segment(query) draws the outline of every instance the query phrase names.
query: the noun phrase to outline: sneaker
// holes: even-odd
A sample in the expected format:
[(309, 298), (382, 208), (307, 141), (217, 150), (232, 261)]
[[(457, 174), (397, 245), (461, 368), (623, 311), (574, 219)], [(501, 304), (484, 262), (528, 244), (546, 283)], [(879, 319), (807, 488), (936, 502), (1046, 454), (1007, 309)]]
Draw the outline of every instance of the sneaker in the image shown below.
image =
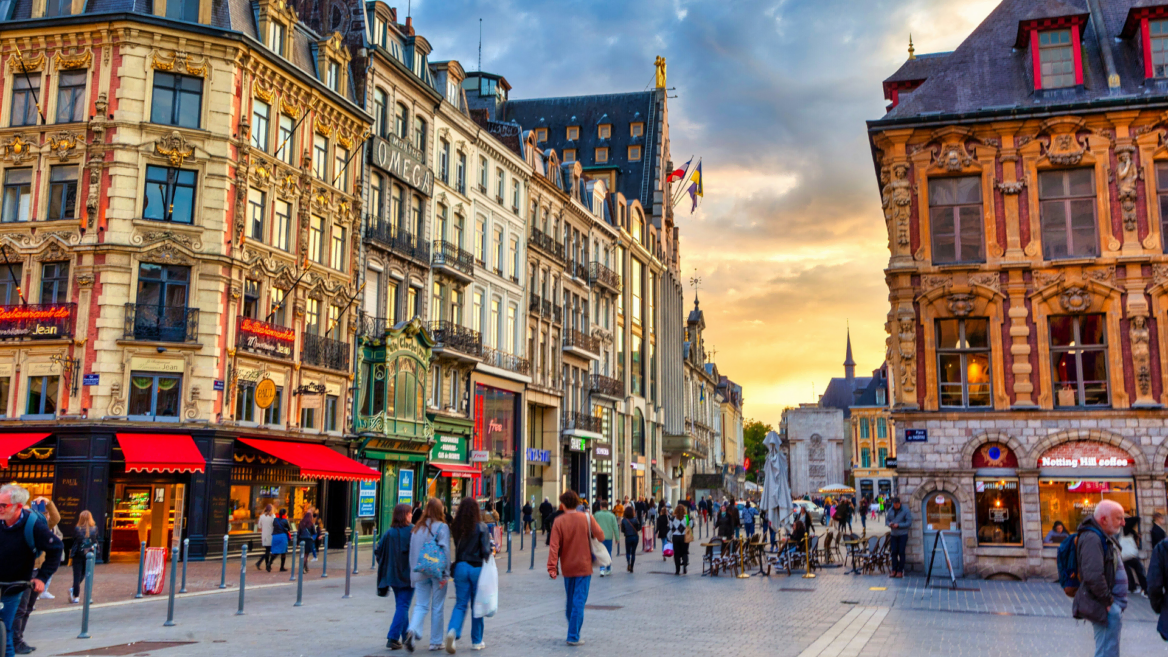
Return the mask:
[(445, 636), (444, 645), (445, 651), (449, 654), (456, 654), (456, 638), (454, 629), (449, 629)]
[(415, 637), (413, 632), (407, 630), (405, 634), (404, 645), (408, 652), (413, 653), (415, 650), (414, 641)]
[(570, 640), (566, 642), (568, 646), (579, 646), (584, 645), (585, 641), (582, 638), (574, 642)]
[(475, 644), (472, 644), (472, 650), (476, 651), (485, 649), (485, 643), (479, 643)]
[(36, 649), (26, 644), (22, 643), (14, 647), (14, 653), (22, 655), (31, 653)]
[(318, 560), (318, 558), (317, 556), (313, 556), (312, 561), (314, 561), (314, 562)]
[(404, 645), (400, 642), (392, 639), (387, 641), (387, 648), (391, 650), (397, 650), (401, 649)]
[(40, 594), (39, 598), (43, 599), (47, 599), (51, 600), (56, 598), (47, 590), (46, 590)]
[(435, 652), (443, 650), (443, 645), (441, 644), (434, 644), (429, 646), (429, 651)]

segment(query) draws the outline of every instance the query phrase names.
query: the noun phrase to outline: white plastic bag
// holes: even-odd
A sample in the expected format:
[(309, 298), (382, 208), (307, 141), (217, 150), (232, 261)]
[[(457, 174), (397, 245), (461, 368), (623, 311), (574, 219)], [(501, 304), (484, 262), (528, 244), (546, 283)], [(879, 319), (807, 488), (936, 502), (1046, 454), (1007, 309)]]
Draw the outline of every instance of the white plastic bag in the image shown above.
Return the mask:
[(498, 606), (498, 571), (493, 556), (483, 564), (480, 573), (472, 610), (474, 618), (492, 617), (496, 613)]

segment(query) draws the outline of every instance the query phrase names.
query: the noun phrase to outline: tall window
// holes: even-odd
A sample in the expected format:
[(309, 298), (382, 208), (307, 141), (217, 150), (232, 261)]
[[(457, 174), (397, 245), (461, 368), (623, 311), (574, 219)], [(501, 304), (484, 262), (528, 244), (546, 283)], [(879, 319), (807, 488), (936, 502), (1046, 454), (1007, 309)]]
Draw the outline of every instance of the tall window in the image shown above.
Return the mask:
[(449, 142), (442, 138), (439, 148), (439, 177), (444, 184), (449, 184), (450, 147)]
[(1160, 213), (1161, 230), (1161, 234), (1165, 252), (1168, 252), (1168, 233), (1164, 232), (1168, 229), (1168, 162), (1163, 162), (1156, 165), (1156, 180)]
[(255, 319), (260, 319), (259, 314), (259, 282), (251, 279), (244, 280), (243, 301), (243, 308), (242, 312), (243, 316)]
[(69, 266), (68, 262), (52, 262), (42, 264), (42, 271), (40, 297), (40, 304), (59, 304), (67, 302), (68, 296), (68, 274)]
[[(88, 73), (86, 70), (62, 71), (58, 78), (57, 109), (56, 123), (70, 123), (81, 122), (85, 120), (85, 105), (84, 101), (86, 81)], [(71, 0), (62, 0), (63, 3)]]
[(1042, 238), (1045, 258), (1049, 260), (1072, 257), (1098, 257), (1099, 253), (1095, 211), (1096, 192), (1093, 167), (1041, 172), (1039, 176), (1039, 192)]
[(505, 263), (503, 235), (503, 231), (501, 227), (494, 230), (494, 264), (497, 274), (502, 275)]
[(314, 135), (313, 148), (313, 166), (315, 175), (318, 179), (328, 181), (327, 160), (328, 145), (327, 140), (324, 136), (318, 134)]
[(437, 281), (433, 283), (432, 289), (431, 320), (437, 321), (442, 319), (442, 285)]
[(485, 259), (486, 242), (485, 227), (483, 219), (476, 220), (475, 234), (474, 257), (481, 262)]
[(286, 25), (277, 21), (271, 21), (270, 40), (270, 49), (281, 57), (286, 57)]
[(387, 122), (388, 100), (387, 92), (380, 88), (376, 88), (374, 92), (374, 110), (373, 114), (375, 119), (374, 128), (375, 134), (380, 137), (384, 137)]
[(132, 372), (131, 382), (127, 414), (131, 417), (147, 419), (162, 418), (178, 418), (181, 401), (181, 376), (176, 374), (165, 374), (145, 372)]
[(1076, 82), (1073, 48), (1070, 29), (1039, 32), (1039, 52), (1041, 68), (1042, 88), (1051, 89), (1074, 86)]
[(473, 293), (472, 312), (471, 320), (472, 324), (471, 328), (477, 332), (481, 332), (482, 328), (483, 300), (483, 293), (478, 291)]
[(990, 350), (987, 319), (945, 319), (936, 321), (936, 335), (940, 405), (947, 407), (987, 407), (991, 405)]
[(870, 448), (864, 446), (861, 450), (861, 467), (866, 468), (871, 467), (871, 463)]
[(884, 447), (880, 447), (877, 451), (878, 457), (878, 467), (883, 468), (887, 467), (886, 464), (888, 449)]
[(868, 418), (860, 418), (860, 422), (859, 426), (860, 430), (860, 439), (863, 440), (869, 439), (870, 435), (870, 426)]
[(937, 263), (978, 262), (984, 261), (982, 209), (981, 194), (981, 180), (977, 175), (957, 178), (929, 179), (930, 226), (932, 234), (933, 260)]
[(1150, 36), (1153, 68), (1153, 73), (1156, 78), (1168, 77), (1168, 20), (1150, 20), (1148, 24)]
[(279, 288), (273, 287), (270, 291), (270, 302), (269, 321), (279, 326), (286, 326), (286, 316), (284, 300), (286, 295), (286, 291)]
[(305, 332), (314, 335), (319, 335), (321, 331), (321, 321), (320, 300), (310, 298), (306, 300), (305, 321)]
[(15, 75), (13, 80), (11, 126), (25, 126), (37, 124), (39, 115), (34, 97), (39, 99), (40, 85), (41, 79), (39, 75), (31, 73), (27, 75)]
[(290, 250), (290, 239), (292, 219), (291, 210), (291, 205), (289, 202), (277, 199), (275, 203), (274, 217), (272, 235), (272, 245), (286, 251)]
[(341, 86), (341, 73), (340, 64), (333, 60), (329, 60), (327, 67), (327, 71), (326, 82), (328, 87), (338, 94), (342, 93)]
[(501, 169), (497, 169), (496, 174), (496, 195), (500, 203), (502, 202), (505, 197), (505, 172)]
[(457, 172), (457, 191), (461, 194), (466, 195), (466, 172), (467, 164), (465, 155), (460, 153), (459, 156)]
[(264, 219), (265, 193), (250, 187), (248, 195), (248, 206), (250, 233), (249, 237), (254, 240), (264, 242)]
[(500, 310), (500, 301), (496, 298), (491, 300), (490, 307), (490, 317), (488, 329), (490, 334), (489, 337), (489, 344), (496, 348), (501, 347), (499, 340), (501, 315)]
[(294, 119), (290, 116), (281, 113), (279, 118), (277, 151), (276, 155), (287, 164), (295, 166), (295, 140), (293, 137), (293, 132), (295, 125)]
[(348, 173), (347, 171), (349, 158), (349, 154), (348, 150), (340, 146), (336, 146), (334, 156), (333, 183), (342, 191), (348, 191)]
[(513, 180), (512, 185), (512, 206), (514, 211), (518, 213), (520, 206), (520, 185), (519, 180)]
[(181, 75), (156, 71), (154, 75), (154, 83), (151, 116), (152, 123), (192, 128), (200, 128), (201, 103), (203, 90), (203, 78)]
[(1053, 386), (1056, 393), (1056, 407), (1089, 406), (1105, 406), (1109, 404), (1107, 350), (1105, 316), (1100, 314), (1070, 316), (1054, 316), (1049, 319)]
[(325, 264), (323, 247), (324, 237), (324, 218), (317, 216), (313, 216), (310, 221), (309, 230), (309, 258), (314, 262), (321, 264)]
[(324, 431), (337, 431), (338, 427), (338, 415), (339, 397), (335, 395), (327, 395), (325, 399), (325, 404)]
[(332, 227), (331, 244), (331, 252), (330, 265), (335, 269), (343, 272), (345, 268), (344, 255), (345, 231), (343, 227), (335, 225)]
[(426, 144), (426, 124), (424, 120), (417, 116), (414, 116), (414, 127), (413, 136), (414, 146), (420, 151), (425, 152)]
[(514, 237), (510, 241), (509, 254), (510, 270), (509, 275), (513, 278), (518, 278), (518, 276), (522, 266), (520, 262), (518, 242)]
[(283, 386), (276, 386), (276, 390), (274, 398), (268, 408), (264, 409), (263, 418), (263, 424), (268, 425), (277, 425), (281, 423), (282, 417), (282, 400)]
[(481, 191), (486, 192), (489, 186), (489, 173), (488, 162), (485, 157), (480, 157), (480, 178), (479, 183)]
[(251, 129), (251, 138), (252, 146), (267, 152), (269, 145), (270, 106), (266, 103), (256, 100), (253, 103), (253, 113)]
[(644, 265), (638, 260), (634, 258), (632, 262), (632, 281), (631, 285), (632, 297), (632, 316), (634, 325), (640, 325), (642, 317), (642, 284), (644, 269)]
[(47, 219), (51, 221), (56, 220), (74, 220), (76, 216), (76, 199), (78, 170), (75, 165), (52, 166), (50, 173), (49, 205)]
[(23, 300), (20, 291), (22, 269), (20, 264), (11, 263), (6, 266), (0, 266), (0, 305), (15, 305)]
[(391, 208), (391, 219), (394, 226), (399, 228), (403, 227), (405, 223), (403, 198), (404, 194), (404, 188), (400, 185), (395, 184), (392, 191)]
[(340, 340), (342, 330), (341, 321), (341, 307), (339, 306), (330, 304), (328, 308), (328, 321), (326, 327), (326, 334), (331, 338), (335, 340)]
[(29, 376), (28, 381), (28, 392), (26, 414), (36, 416), (54, 416), (57, 410), (59, 386), (59, 376)]
[(423, 204), (421, 195), (413, 195), (411, 204), (412, 206), (412, 226), (416, 237), (420, 238), (424, 237)]
[(237, 388), (237, 392), (235, 410), (235, 420), (245, 422), (254, 422), (255, 412), (255, 384), (251, 382), (240, 382)]
[(398, 103), (395, 110), (395, 134), (403, 140), (407, 139), (407, 114), (408, 110), (404, 104)]
[(199, 16), (199, 0), (168, 0), (166, 7), (166, 17), (169, 18), (193, 23), (198, 22)]
[(143, 218), (151, 220), (188, 224), (192, 223), (196, 184), (196, 171), (149, 165), (146, 168), (146, 181), (145, 204), (143, 210)]

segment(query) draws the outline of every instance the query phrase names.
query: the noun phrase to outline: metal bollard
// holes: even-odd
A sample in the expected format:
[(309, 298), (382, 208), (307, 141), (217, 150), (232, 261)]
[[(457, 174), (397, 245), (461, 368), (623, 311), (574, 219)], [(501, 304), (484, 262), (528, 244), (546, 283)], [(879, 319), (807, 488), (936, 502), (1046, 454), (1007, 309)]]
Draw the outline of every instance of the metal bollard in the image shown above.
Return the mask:
[(376, 569), (376, 547), (375, 549), (376, 542), (376, 538), (379, 536), (378, 531), (375, 525), (373, 534), (374, 540), (374, 547), (371, 548), (371, 563), (370, 570)]
[[(294, 605), (297, 607), (302, 606), (303, 578), (304, 569), (302, 565), (298, 564), (297, 571), (297, 599)], [(307, 555), (307, 541), (301, 541), (301, 550), (302, 554), (306, 559)]]
[(351, 556), (351, 542), (346, 542), (345, 551), (346, 549), (345, 578), (345, 592), (342, 598), (346, 599), (350, 598), (350, 587), (351, 571), (349, 567), (349, 563)]
[(353, 531), (352, 543), (353, 547), (353, 553), (352, 574), (358, 574), (359, 544), (359, 540), (360, 536), (355, 528)]
[(176, 580), (178, 553), (178, 547), (172, 547), (172, 553), (170, 581), (167, 618), (164, 627), (175, 626), (174, 617), (174, 607), (176, 588)]
[(512, 554), (511, 545), (512, 541), (510, 527), (508, 527), (507, 536), (507, 573), (510, 573), (512, 569)]
[(520, 551), (524, 551), (524, 537), (525, 537), (524, 533), (521, 529), (519, 532), (521, 544), (520, 542)]
[[(299, 542), (294, 541), (291, 546), (292, 548), (292, 561), (294, 565), (298, 568), (300, 563), (297, 553), (297, 549), (299, 545)], [(296, 571), (294, 570), (290, 572), (289, 581), (294, 581), (296, 577)]]
[(140, 556), (138, 577), (137, 590), (134, 598), (143, 598), (144, 559), (146, 543), (143, 541), (140, 545)]
[(182, 584), (179, 593), (187, 593), (187, 568), (189, 549), (189, 538), (183, 540), (183, 556), (182, 561), (183, 565), (182, 570)]
[(90, 635), (88, 631), (90, 610), (90, 606), (92, 602), (93, 574), (94, 574), (95, 556), (95, 552), (88, 552), (86, 556), (86, 570), (81, 632), (77, 638), (80, 639), (89, 639)]
[(531, 564), (528, 570), (532, 570), (534, 569), (536, 546), (536, 531), (533, 526), (532, 533), (532, 537)]
[(223, 537), (222, 565), (221, 572), (221, 582), (218, 588), (223, 589), (227, 588), (225, 579), (226, 575), (226, 568), (228, 556), (228, 536), (226, 533)]
[(321, 578), (327, 578), (328, 552), (329, 547), (328, 536), (328, 531), (323, 531), (323, 553)]
[(245, 594), (247, 567), (247, 545), (246, 543), (241, 546), (241, 565), (240, 576), (239, 599), (238, 609), (236, 615), (244, 615)]

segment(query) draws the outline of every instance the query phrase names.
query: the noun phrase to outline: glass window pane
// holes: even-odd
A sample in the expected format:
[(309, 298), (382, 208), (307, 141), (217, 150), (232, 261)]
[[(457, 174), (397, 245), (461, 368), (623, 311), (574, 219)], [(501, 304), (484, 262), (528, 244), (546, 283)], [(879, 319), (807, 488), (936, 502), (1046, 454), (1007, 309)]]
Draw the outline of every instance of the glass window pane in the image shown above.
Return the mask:
[(989, 348), (988, 335), (988, 319), (967, 319), (965, 322), (965, 342), (967, 347), (972, 348)]
[(956, 203), (956, 193), (954, 179), (945, 178), (929, 180), (929, 206), (937, 206), (952, 205)]
[(1039, 173), (1039, 199), (1057, 198), (1065, 195), (1063, 186), (1064, 178), (1061, 171), (1048, 171)]
[(1068, 196), (1095, 196), (1094, 173), (1094, 168), (1087, 167), (1069, 170), (1065, 172), (1068, 180)]
[(1076, 352), (1058, 352), (1053, 355), (1054, 367), (1053, 380), (1056, 385), (1061, 384), (1074, 387), (1080, 379), (1076, 357)]
[(1080, 332), (1079, 337), (1082, 345), (1101, 345), (1106, 344), (1105, 333), (1105, 317), (1102, 315), (1086, 315), (1080, 318)]
[(961, 383), (961, 355), (957, 354), (942, 354), (938, 355), (939, 363), (938, 379), (943, 383)]
[(1070, 316), (1052, 316), (1049, 319), (1052, 346), (1069, 346), (1074, 344), (1074, 327), (1073, 322), (1074, 318)]
[(937, 320), (937, 334), (936, 339), (937, 349), (955, 349), (960, 347), (959, 334), (959, 320), (953, 319)]
[(957, 204), (981, 204), (981, 181), (980, 177), (974, 176), (968, 176), (955, 179), (956, 193)]

